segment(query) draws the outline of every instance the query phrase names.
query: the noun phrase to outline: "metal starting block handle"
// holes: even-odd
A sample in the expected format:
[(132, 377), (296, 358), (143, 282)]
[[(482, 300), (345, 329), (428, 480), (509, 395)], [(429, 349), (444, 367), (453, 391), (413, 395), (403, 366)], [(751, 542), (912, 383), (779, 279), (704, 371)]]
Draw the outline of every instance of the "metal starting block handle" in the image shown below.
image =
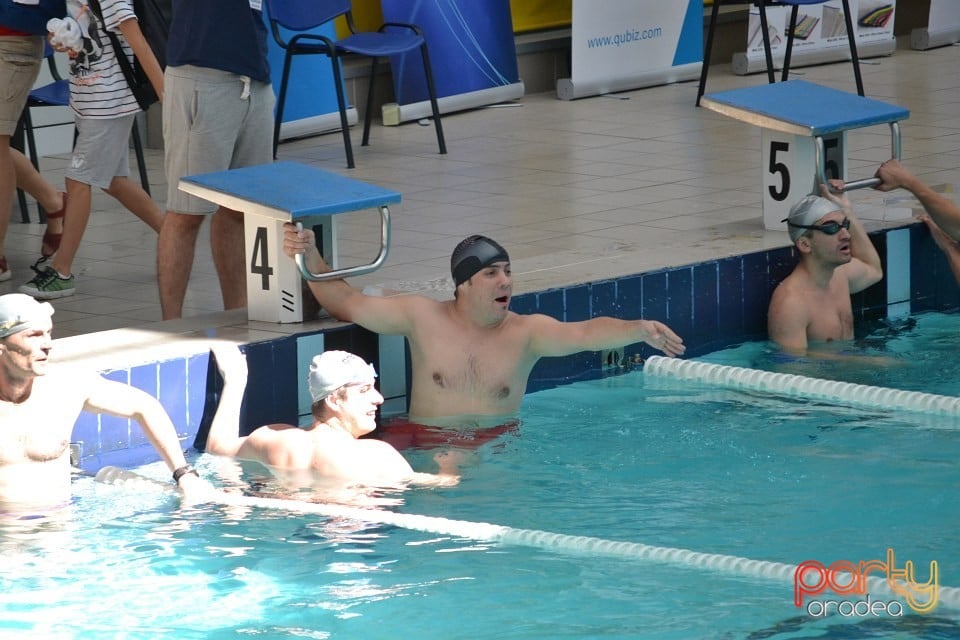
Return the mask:
[[(829, 185), (825, 172), (825, 164), (826, 156), (823, 136), (815, 136), (815, 158), (818, 183)], [(875, 177), (866, 178), (850, 181), (845, 181), (843, 192), (864, 188), (876, 187), (882, 183), (882, 179)], [(891, 138), (891, 157), (899, 161), (901, 156), (901, 140), (898, 122), (890, 122)]]
[[(390, 238), (390, 216), (388, 206), (382, 204), (379, 208), (381, 221), (381, 229), (380, 250), (374, 261), (367, 264), (340, 269), (336, 269), (322, 273), (312, 273), (306, 266), (302, 254), (295, 255), (295, 261), (300, 272), (306, 280), (316, 282), (350, 277), (362, 275), (375, 271), (384, 263), (388, 255)], [(302, 222), (296, 222), (297, 229), (302, 231)]]

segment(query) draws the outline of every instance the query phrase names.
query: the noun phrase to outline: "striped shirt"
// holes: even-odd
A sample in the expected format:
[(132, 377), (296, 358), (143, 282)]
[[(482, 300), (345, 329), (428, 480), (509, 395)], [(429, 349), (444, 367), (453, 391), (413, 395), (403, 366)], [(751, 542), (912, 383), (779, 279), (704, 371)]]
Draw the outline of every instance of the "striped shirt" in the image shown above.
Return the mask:
[(102, 23), (85, 0), (68, 0), (67, 5), (68, 14), (80, 24), (83, 35), (82, 51), (71, 54), (70, 69), (70, 105), (80, 117), (106, 119), (139, 112), (140, 108), (130, 89), (127, 81), (117, 60), (111, 40), (103, 29), (108, 29), (117, 34), (124, 53), (133, 64), (133, 52), (119, 30), (120, 23), (135, 17), (131, 0), (99, 0), (103, 15)]

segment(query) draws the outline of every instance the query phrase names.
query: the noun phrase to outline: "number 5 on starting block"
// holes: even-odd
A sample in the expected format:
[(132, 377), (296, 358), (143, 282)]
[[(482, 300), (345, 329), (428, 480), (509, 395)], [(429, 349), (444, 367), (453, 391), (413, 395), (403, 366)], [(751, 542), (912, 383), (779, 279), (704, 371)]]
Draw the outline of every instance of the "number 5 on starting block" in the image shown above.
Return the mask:
[[(816, 140), (808, 136), (795, 136), (768, 129), (762, 129), (762, 181), (763, 187), (762, 200), (764, 228), (770, 230), (783, 229), (782, 220), (787, 217), (790, 209), (795, 203), (808, 194), (819, 193), (816, 156)], [(827, 179), (846, 179), (846, 155), (845, 150), (846, 136), (844, 132), (822, 137), (825, 156), (824, 171)]]

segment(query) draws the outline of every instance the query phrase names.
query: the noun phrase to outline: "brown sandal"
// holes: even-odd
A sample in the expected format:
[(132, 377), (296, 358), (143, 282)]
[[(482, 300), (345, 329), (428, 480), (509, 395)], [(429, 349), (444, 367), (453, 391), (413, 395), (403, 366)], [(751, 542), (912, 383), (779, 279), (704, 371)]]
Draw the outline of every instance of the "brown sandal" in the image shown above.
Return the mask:
[[(49, 230), (49, 220), (54, 219), (62, 219), (66, 208), (66, 194), (62, 193), (62, 206), (58, 211), (47, 213), (46, 218), (48, 222), (46, 230), (42, 238), (41, 254), (44, 258), (48, 258), (55, 254), (59, 248), (62, 238), (62, 232), (56, 233)], [(50, 249), (50, 251), (45, 251), (45, 249)]]

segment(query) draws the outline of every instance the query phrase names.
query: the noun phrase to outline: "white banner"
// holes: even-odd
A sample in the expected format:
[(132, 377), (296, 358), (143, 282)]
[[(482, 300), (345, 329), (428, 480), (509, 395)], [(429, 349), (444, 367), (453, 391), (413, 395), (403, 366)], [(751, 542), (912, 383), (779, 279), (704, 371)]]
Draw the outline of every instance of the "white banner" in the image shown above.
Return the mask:
[[(833, 0), (818, 4), (800, 5), (791, 57), (791, 68), (842, 60), (850, 60), (849, 44), (842, 0)], [(892, 54), (896, 47), (894, 32), (895, 0), (849, 0), (859, 58), (865, 58)], [(741, 75), (767, 71), (759, 10), (753, 5), (750, 10), (746, 52), (735, 54), (732, 63), (734, 72)], [(786, 49), (787, 36), (792, 6), (767, 7), (766, 13), (771, 50), (776, 68), (781, 70)]]
[(928, 23), (926, 27), (914, 29), (911, 33), (911, 47), (916, 50), (925, 50), (960, 42), (960, 3), (956, 0), (930, 0), (930, 6)]
[(670, 1), (654, 0), (574, 0), (572, 13), (571, 78), (559, 80), (557, 86), (558, 98), (571, 99), (697, 78), (702, 64), (703, 18), (703, 0)]

